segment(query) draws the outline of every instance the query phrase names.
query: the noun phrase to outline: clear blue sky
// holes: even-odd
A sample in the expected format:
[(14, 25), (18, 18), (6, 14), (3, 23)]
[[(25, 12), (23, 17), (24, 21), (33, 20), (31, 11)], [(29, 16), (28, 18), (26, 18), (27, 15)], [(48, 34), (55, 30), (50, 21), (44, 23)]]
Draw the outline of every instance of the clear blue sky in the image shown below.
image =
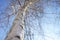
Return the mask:
[(2, 9), (6, 9), (4, 8), (8, 5), (9, 1), (5, 0), (0, 0), (0, 12), (4, 10)]

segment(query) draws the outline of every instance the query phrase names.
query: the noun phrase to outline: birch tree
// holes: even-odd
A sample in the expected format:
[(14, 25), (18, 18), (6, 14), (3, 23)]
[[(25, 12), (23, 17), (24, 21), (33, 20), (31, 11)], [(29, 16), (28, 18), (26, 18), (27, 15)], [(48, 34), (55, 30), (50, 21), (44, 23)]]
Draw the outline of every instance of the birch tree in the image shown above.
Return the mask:
[[(11, 15), (14, 15), (15, 14), (15, 17), (13, 22), (10, 31), (7, 33), (7, 36), (6, 36), (5, 40), (35, 40), (36, 36), (35, 35), (39, 35), (37, 37), (40, 37), (40, 38), (38, 38), (38, 40), (45, 40), (45, 38), (44, 38), (44, 33), (42, 28), (40, 24), (41, 23), (41, 19), (43, 17), (43, 1), (42, 0), (13, 0), (13, 1), (11, 1), (11, 3), (10, 3), (10, 8), (9, 9), (11, 8), (12, 9), (12, 14)], [(23, 1), (23, 2), (22, 1)], [(21, 2), (22, 2), (22, 3)], [(40, 4), (40, 5), (39, 4)], [(10, 10), (11, 11), (11, 10)], [(37, 28), (37, 29), (36, 29)], [(36, 32), (36, 33), (35, 33)], [(38, 32), (38, 33), (37, 33)]]
[[(59, 20), (60, 16), (59, 17), (60, 13), (59, 15), (60, 11), (59, 13), (60, 8), (59, 10), (60, 6), (59, 5), (60, 1), (58, 0), (10, 0), (10, 1), (9, 5), (5, 8), (4, 12), (0, 13), (0, 28), (4, 28), (2, 27), (6, 25), (6, 28), (8, 28), (9, 23), (10, 21), (9, 22), (10, 17), (14, 15), (15, 16), (10, 29), (11, 30), (7, 31), (7, 34), (5, 40), (56, 40), (56, 37), (57, 37), (57, 39), (59, 40), (60, 38), (60, 37), (58, 37), (57, 36), (57, 35), (54, 34), (58, 34), (59, 35), (59, 28), (60, 24), (57, 28), (58, 23), (59, 25), (60, 23), (60, 18)], [(4, 30), (5, 32), (6, 30), (7, 29)], [(53, 33), (52, 31), (53, 29)]]

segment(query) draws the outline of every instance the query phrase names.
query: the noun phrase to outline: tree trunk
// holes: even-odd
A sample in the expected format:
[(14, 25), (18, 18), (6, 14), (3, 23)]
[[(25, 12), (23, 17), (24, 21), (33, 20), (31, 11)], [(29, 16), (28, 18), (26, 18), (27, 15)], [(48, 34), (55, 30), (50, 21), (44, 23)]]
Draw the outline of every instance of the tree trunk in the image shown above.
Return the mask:
[[(39, 40), (40, 40), (45, 37), (43, 37), (45, 35), (43, 34), (42, 28), (40, 24), (40, 20), (41, 20), (40, 18), (41, 18), (41, 14), (43, 11), (42, 9), (44, 7), (41, 5), (41, 7), (37, 7), (35, 4), (41, 1), (40, 0), (39, 1), (35, 1), (35, 0), (32, 1), (26, 1), (23, 6), (18, 10), (17, 14), (13, 22), (12, 27), (8, 33), (6, 38), (6, 40), (35, 40), (33, 39), (34, 37), (33, 36), (35, 35), (35, 31), (37, 31), (39, 35), (40, 34), (40, 35), (37, 36), (41, 36), (41, 33), (43, 35), (42, 38), (39, 38)], [(27, 9), (31, 7), (30, 11)], [(33, 34), (32, 32), (31, 29), (33, 29)], [(37, 13), (37, 10), (39, 13)], [(34, 1), (35, 3), (33, 3)], [(29, 12), (31, 12), (30, 14)], [(37, 28), (37, 29), (34, 28)], [(38, 9), (38, 8), (40, 8)], [(34, 12), (36, 12), (34, 13)], [(35, 24), (37, 24), (35, 25)], [(27, 29), (29, 29), (27, 30)], [(34, 31), (34, 30), (36, 30)], [(36, 34), (37, 35), (37, 33)], [(27, 35), (25, 36), (25, 35)], [(28, 36), (26, 37), (26, 36)], [(33, 3), (33, 4), (32, 3)], [(34, 6), (35, 5), (35, 6)], [(25, 36), (25, 37), (24, 36)]]
[(28, 6), (33, 3), (30, 2), (29, 3), (22, 7), (21, 7), (20, 11), (19, 9), (18, 11), (15, 18), (13, 22), (12, 27), (8, 33), (5, 39), (6, 40), (24, 40), (24, 21), (25, 11), (26, 11)]

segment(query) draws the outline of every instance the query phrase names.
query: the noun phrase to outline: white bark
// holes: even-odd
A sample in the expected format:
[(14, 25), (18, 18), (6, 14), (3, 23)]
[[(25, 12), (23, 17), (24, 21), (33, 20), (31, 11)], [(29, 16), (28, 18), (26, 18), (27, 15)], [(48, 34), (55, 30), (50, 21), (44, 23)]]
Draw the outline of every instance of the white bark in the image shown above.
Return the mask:
[[(25, 11), (26, 11), (28, 6), (33, 3), (31, 2), (29, 2), (27, 6), (23, 9), (23, 8), (17, 12), (16, 16), (13, 22), (12, 27), (8, 33), (6, 39), (4, 40), (24, 40), (24, 19)], [(22, 11), (21, 12), (21, 10), (22, 10)]]

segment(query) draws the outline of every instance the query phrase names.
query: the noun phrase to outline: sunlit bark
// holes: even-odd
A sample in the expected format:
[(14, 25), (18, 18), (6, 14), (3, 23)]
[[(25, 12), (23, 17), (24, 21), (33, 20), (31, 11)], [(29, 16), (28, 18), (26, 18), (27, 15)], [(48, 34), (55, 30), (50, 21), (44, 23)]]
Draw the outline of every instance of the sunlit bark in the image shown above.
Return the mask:
[[(43, 27), (41, 26), (41, 22), (44, 15), (46, 17), (45, 15), (46, 13), (44, 13), (44, 6), (45, 6), (45, 1), (42, 1), (42, 0), (23, 0), (23, 3), (21, 3), (22, 0), (13, 0), (13, 1), (11, 1), (10, 6), (6, 8), (6, 11), (7, 13), (5, 14), (5, 16), (2, 18), (1, 19), (3, 19), (5, 18), (8, 17), (8, 19), (9, 19), (9, 17), (15, 14), (15, 17), (13, 21), (11, 28), (7, 34), (6, 38), (5, 38), (5, 40), (45, 40), (45, 37), (49, 37), (49, 36), (44, 34), (44, 30)], [(4, 20), (0, 20), (0, 22), (3, 22)], [(9, 12), (7, 12), (9, 10)], [(11, 12), (10, 14), (9, 12)], [(47, 4), (47, 2), (46, 3)], [(9, 20), (8, 21), (9, 22)], [(8, 13), (9, 13), (9, 14)], [(53, 13), (52, 13), (53, 14)], [(8, 23), (7, 23), (8, 24)], [(39, 38), (38, 38), (39, 37)], [(51, 37), (50, 37), (51, 38)]]

